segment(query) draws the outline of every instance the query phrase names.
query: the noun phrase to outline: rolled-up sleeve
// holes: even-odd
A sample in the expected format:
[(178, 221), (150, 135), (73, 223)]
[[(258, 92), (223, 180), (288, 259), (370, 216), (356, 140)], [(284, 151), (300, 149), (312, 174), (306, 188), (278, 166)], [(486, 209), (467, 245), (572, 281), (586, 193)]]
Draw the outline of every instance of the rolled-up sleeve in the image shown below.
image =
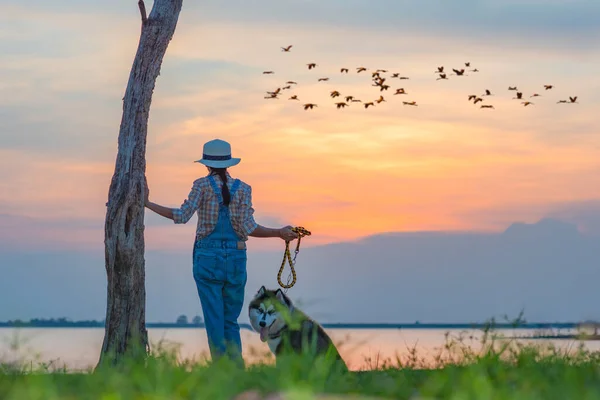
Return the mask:
[(202, 187), (197, 180), (193, 185), (187, 199), (183, 203), (180, 208), (173, 208), (173, 220), (175, 224), (184, 224), (188, 222), (193, 215), (198, 209), (200, 204), (203, 192)]
[(241, 203), (241, 208), (240, 210), (242, 222), (241, 226), (243, 231), (248, 235), (256, 229), (258, 225), (254, 218), (254, 210), (252, 206), (252, 190), (249, 185), (244, 192), (245, 195)]

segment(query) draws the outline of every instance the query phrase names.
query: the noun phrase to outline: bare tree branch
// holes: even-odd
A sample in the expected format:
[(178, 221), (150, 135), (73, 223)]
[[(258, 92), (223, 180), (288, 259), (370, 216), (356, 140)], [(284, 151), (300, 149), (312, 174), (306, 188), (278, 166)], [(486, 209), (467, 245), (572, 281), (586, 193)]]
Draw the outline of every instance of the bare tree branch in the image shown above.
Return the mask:
[(139, 0), (138, 3), (139, 9), (141, 14), (142, 24), (143, 26), (146, 25), (147, 21), (147, 16), (145, 4), (143, 0)]

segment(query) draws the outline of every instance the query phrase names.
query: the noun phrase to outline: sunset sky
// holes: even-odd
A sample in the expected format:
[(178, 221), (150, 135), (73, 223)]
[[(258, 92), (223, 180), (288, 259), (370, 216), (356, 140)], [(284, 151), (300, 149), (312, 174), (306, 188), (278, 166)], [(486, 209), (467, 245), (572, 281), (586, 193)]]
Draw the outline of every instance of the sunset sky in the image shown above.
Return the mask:
[[(266, 226), (302, 225), (314, 232), (308, 244), (350, 240), (380, 232), (445, 230), (502, 231), (514, 221), (534, 222), (547, 215), (577, 223), (582, 232), (600, 234), (600, 79), (597, 74), (600, 63), (600, 3), (596, 0), (464, 0), (460, 1), (348, 0), (231, 0), (227, 2), (185, 0), (178, 26), (163, 63), (151, 106), (147, 150), (147, 175), (153, 201), (166, 206), (179, 206), (187, 196), (194, 179), (207, 173), (204, 167), (192, 161), (201, 157), (203, 143), (217, 137), (231, 142), (234, 156), (243, 159), (230, 173), (251, 184), (257, 221)], [(105, 205), (114, 166), (123, 95), (141, 30), (137, 1), (0, 0), (0, 240), (7, 249), (103, 249)], [(190, 251), (197, 217), (180, 227), (147, 211), (147, 248), (154, 250)], [(333, 90), (371, 102), (383, 94), (387, 101), (367, 110), (356, 102), (344, 109), (336, 109), (328, 93)], [(370, 70), (385, 69), (411, 77), (407, 80), (387, 79), (391, 86), (387, 93), (371, 87)], [(435, 67), (462, 68), (467, 61), (480, 72), (436, 82)], [(276, 100), (266, 100), (262, 97), (291, 79), (299, 84)], [(481, 109), (467, 101), (468, 94), (482, 95), (487, 88), (495, 95), (484, 99), (494, 110)], [(543, 95), (524, 108), (507, 86), (517, 86), (527, 101), (534, 92)], [(253, 248), (279, 247), (281, 243), (251, 239)], [(578, 104), (555, 104), (569, 96), (578, 96)], [(316, 102), (319, 107), (304, 112), (301, 103)], [(402, 100), (418, 102), (418, 107), (402, 106)], [(280, 47), (292, 44), (291, 52), (283, 53)], [(313, 62), (319, 65), (309, 72), (305, 64)], [(408, 95), (392, 95), (401, 86)], [(344, 66), (351, 70), (348, 75), (338, 72)], [(301, 101), (287, 100), (293, 92)], [(369, 68), (357, 75), (358, 66)], [(543, 84), (555, 85), (545, 92)]]

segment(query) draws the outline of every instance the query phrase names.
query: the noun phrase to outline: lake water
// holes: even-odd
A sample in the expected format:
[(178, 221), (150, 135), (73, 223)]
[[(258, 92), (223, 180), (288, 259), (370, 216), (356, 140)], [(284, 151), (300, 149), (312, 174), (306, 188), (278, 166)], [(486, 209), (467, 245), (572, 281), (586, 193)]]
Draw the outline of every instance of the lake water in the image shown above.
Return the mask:
[[(428, 367), (435, 366), (435, 358), (447, 342), (446, 333), (451, 338), (463, 337), (463, 343), (475, 350), (481, 349), (480, 339), (483, 333), (479, 331), (452, 331), (433, 329), (328, 329), (327, 331), (339, 348), (340, 352), (352, 370), (372, 369), (387, 360), (400, 360), (404, 363), (411, 361), (419, 367)], [(66, 367), (70, 370), (83, 370), (94, 367), (98, 359), (104, 335), (104, 328), (0, 328), (0, 362), (23, 362), (27, 364), (41, 362), (50, 363), (54, 367)], [(179, 355), (181, 359), (201, 361), (209, 356), (205, 329), (193, 328), (159, 329), (148, 329), (150, 343), (155, 346), (160, 342), (168, 346), (179, 345)], [(243, 353), (247, 362), (272, 362), (273, 359), (266, 344), (260, 341), (258, 334), (242, 328)], [(535, 339), (537, 340), (519, 339), (520, 342), (528, 342), (540, 344), (552, 344), (567, 351), (575, 351), (581, 343), (589, 350), (600, 351), (600, 341), (556, 340)], [(517, 329), (495, 331), (505, 337), (534, 335), (534, 330)]]

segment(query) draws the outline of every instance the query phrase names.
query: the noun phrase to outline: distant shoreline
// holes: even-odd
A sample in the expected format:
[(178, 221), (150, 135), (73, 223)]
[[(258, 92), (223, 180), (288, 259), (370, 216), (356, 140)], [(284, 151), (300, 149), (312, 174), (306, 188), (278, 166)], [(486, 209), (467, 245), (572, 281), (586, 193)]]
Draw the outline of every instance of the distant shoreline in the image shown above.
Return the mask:
[[(320, 324), (327, 329), (436, 329), (461, 330), (502, 329), (575, 329), (582, 324), (576, 323), (566, 322), (568, 323), (525, 323), (521, 324), (503, 323), (496, 323), (492, 324), (486, 323), (408, 323), (372, 323), (368, 324), (354, 323), (326, 323)], [(42, 321), (38, 322), (14, 321), (0, 322), (0, 328), (104, 328), (104, 323), (101, 321)], [(148, 322), (145, 327), (150, 328), (191, 329), (205, 328), (204, 323), (192, 324), (152, 322)], [(239, 328), (252, 330), (251, 326), (246, 323), (241, 323)]]
[(535, 340), (566, 340), (568, 339), (573, 340), (596, 341), (600, 341), (600, 335), (570, 334), (563, 334), (549, 335), (539, 334), (541, 335), (525, 336), (520, 336), (510, 337), (506, 339)]

